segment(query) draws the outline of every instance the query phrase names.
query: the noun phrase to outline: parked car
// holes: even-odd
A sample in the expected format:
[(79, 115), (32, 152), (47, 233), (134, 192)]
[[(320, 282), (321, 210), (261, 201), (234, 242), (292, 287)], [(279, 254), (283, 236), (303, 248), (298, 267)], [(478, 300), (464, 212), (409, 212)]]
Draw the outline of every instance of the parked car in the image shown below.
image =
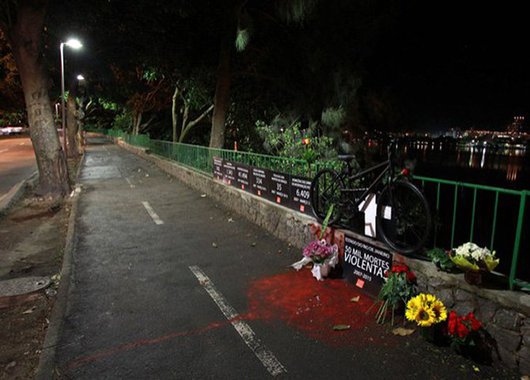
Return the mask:
[(20, 126), (7, 126), (3, 127), (0, 127), (0, 135), (14, 135), (23, 133), (24, 129), (24, 127)]

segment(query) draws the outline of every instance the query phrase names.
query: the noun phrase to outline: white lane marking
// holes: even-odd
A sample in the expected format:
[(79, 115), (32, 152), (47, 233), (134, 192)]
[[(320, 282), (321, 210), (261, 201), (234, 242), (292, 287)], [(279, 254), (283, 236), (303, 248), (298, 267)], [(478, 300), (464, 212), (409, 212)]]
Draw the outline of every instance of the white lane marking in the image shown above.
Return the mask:
[(129, 184), (130, 188), (135, 188), (135, 185), (133, 184), (132, 183), (129, 179), (130, 178), (125, 177), (126, 182)]
[(164, 223), (156, 213), (147, 201), (142, 201), (142, 203), (148, 213), (154, 222), (155, 224), (159, 225), (164, 224)]
[(279, 361), (272, 352), (267, 349), (260, 341), (249, 325), (245, 322), (240, 320), (237, 312), (227, 301), (221, 293), (217, 290), (212, 282), (198, 266), (190, 266), (189, 268), (213, 300), (247, 345), (257, 357), (272, 376), (276, 376), (288, 372), (285, 368)]

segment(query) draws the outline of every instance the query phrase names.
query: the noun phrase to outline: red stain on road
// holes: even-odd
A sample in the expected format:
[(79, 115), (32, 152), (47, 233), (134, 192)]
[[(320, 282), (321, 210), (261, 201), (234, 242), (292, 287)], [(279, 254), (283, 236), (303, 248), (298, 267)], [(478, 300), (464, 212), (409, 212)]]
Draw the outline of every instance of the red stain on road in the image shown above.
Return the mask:
[(142, 339), (135, 341), (112, 347), (104, 351), (101, 351), (91, 355), (80, 357), (69, 362), (66, 367), (67, 370), (71, 370), (82, 366), (86, 364), (100, 360), (114, 355), (123, 352), (135, 349), (140, 347), (159, 344), (165, 341), (185, 336), (199, 335), (208, 331), (216, 329), (223, 326), (229, 325), (231, 321), (227, 320), (225, 321), (212, 323), (203, 328), (190, 331), (175, 332), (167, 335), (149, 339)]
[[(94, 354), (80, 357), (69, 362), (65, 370), (71, 370), (93, 362), (144, 346), (155, 345), (173, 339), (185, 336), (200, 335), (209, 331), (229, 325), (236, 320), (261, 320), (267, 322), (282, 321), (291, 327), (299, 330), (311, 338), (334, 347), (353, 346), (364, 346), (368, 344), (395, 346), (399, 344), (398, 338), (388, 334), (382, 326), (376, 324), (374, 316), (377, 307), (372, 307), (373, 300), (350, 284), (341, 279), (328, 279), (320, 282), (313, 278), (309, 270), (303, 269), (298, 272), (293, 271), (257, 280), (250, 284), (248, 294), (249, 309), (247, 313), (242, 313), (234, 319), (211, 323), (205, 327), (188, 331), (181, 331), (150, 339), (142, 339), (112, 347)], [(334, 325), (349, 325), (350, 329), (339, 331), (333, 330)], [(360, 297), (356, 303), (351, 300), (355, 297)]]
[[(374, 315), (378, 307), (372, 307), (374, 301), (365, 294), (360, 292), (352, 285), (341, 279), (327, 279), (323, 281), (318, 281), (312, 277), (310, 271), (303, 268), (300, 272), (289, 272), (258, 280), (252, 283), (248, 291), (249, 311), (243, 318), (269, 321), (280, 320), (301, 331), (309, 337), (332, 346), (340, 346), (363, 345), (372, 343), (390, 345), (396, 343), (392, 336), (386, 335), (383, 327), (375, 323)], [(349, 325), (350, 329), (339, 331), (333, 330), (334, 325)], [(358, 302), (353, 302), (352, 298), (359, 296)]]

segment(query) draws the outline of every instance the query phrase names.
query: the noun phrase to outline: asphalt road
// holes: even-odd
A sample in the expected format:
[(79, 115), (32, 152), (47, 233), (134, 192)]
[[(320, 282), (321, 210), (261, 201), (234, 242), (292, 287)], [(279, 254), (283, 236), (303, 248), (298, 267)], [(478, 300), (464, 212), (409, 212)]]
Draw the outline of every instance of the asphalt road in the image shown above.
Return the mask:
[(33, 147), (30, 138), (26, 136), (17, 136), (15, 137), (0, 137), (0, 197), (9, 191), (15, 185), (19, 182), (29, 177), (37, 169)]
[[(153, 165), (113, 145), (89, 145), (81, 175), (82, 189), (77, 217), (77, 240), (74, 254), (72, 280), (65, 318), (57, 346), (56, 367), (60, 377), (71, 379), (262, 379), (270, 378), (315, 379), (330, 377), (337, 379), (378, 379), (388, 377), (408, 379), (467, 379), (477, 374), (471, 363), (449, 351), (426, 343), (418, 336), (398, 337), (390, 333), (388, 328), (374, 323), (373, 313), (366, 313), (373, 302), (341, 279), (319, 282), (312, 278), (308, 268), (295, 273), (288, 265), (300, 258), (301, 253), (167, 175)], [(478, 374), (495, 378), (510, 378), (507, 374), (482, 366)], [(350, 325), (345, 331), (334, 331), (332, 327), (338, 324)], [(359, 295), (358, 303), (350, 300)]]

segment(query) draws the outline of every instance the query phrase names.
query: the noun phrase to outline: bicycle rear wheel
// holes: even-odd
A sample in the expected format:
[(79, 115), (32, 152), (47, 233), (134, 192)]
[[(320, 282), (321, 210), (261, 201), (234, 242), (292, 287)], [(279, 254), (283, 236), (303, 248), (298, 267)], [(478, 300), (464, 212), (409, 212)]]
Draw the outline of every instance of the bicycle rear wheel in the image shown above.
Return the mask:
[(396, 181), (385, 187), (378, 199), (377, 214), (377, 218), (378, 234), (389, 247), (402, 254), (410, 254), (419, 250), (425, 243), (428, 237), (431, 226), (431, 215), (429, 206), (425, 198), (419, 189), (410, 182), (402, 181)]
[(320, 222), (323, 222), (331, 205), (335, 205), (329, 220), (329, 226), (335, 223), (340, 219), (341, 213), (340, 207), (341, 203), (341, 189), (345, 188), (341, 178), (333, 169), (321, 169), (316, 175), (312, 181), (310, 189), (310, 199), (314, 214)]

